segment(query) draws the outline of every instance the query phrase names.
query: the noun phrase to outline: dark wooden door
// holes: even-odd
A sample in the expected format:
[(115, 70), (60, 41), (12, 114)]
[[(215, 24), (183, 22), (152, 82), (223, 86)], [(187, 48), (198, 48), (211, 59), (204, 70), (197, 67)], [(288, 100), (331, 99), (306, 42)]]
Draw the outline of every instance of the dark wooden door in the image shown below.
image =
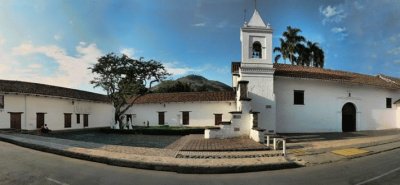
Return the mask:
[(258, 113), (253, 113), (253, 128), (258, 128)]
[(353, 103), (347, 103), (343, 106), (342, 111), (342, 131), (345, 132), (352, 132), (356, 131), (356, 109)]
[(189, 112), (182, 112), (182, 116), (183, 114), (182, 119), (182, 124), (185, 125), (189, 125)]
[(23, 113), (10, 113), (10, 128), (15, 129), (21, 129), (21, 114)]
[(36, 123), (37, 121), (37, 128), (42, 128), (40, 127), (44, 126), (44, 115), (46, 114), (42, 113), (37, 113), (37, 117), (35, 118), (37, 118)]
[(214, 114), (215, 116), (215, 125), (219, 125), (222, 121), (222, 114)]
[(159, 125), (164, 125), (165, 123), (165, 112), (158, 112), (158, 115)]
[(71, 115), (73, 114), (69, 113), (65, 113), (64, 116), (64, 127), (67, 128), (71, 128)]
[(88, 127), (88, 114), (84, 114), (84, 127)]

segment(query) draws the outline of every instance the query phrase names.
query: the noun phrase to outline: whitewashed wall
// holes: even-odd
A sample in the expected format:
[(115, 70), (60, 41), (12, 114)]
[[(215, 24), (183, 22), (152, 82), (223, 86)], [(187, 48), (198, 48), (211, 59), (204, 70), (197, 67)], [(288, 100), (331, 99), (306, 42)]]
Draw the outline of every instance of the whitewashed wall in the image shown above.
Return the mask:
[[(32, 130), (36, 129), (36, 113), (45, 113), (45, 122), (51, 130), (76, 129), (83, 128), (83, 114), (89, 114), (89, 124), (88, 128), (101, 127), (106, 127), (110, 126), (113, 120), (114, 110), (112, 104), (102, 103), (98, 103), (86, 101), (76, 100), (72, 103), (73, 100), (49, 97), (14, 95), (6, 94), (4, 98), (5, 108), (0, 113), (0, 128), (10, 128), (10, 114), (7, 112), (24, 112), (21, 116), (21, 129)], [(64, 128), (64, 113), (72, 113), (71, 120), (71, 128)], [(76, 118), (76, 114), (80, 114), (80, 122), (78, 125)]]
[[(396, 107), (394, 104), (391, 109), (386, 108), (386, 98), (389, 97), (395, 100), (400, 99), (400, 91), (393, 91), (369, 86), (351, 85), (346, 85), (334, 82), (305, 79), (298, 79), (282, 77), (275, 77), (275, 89), (277, 113), (276, 123), (278, 133), (321, 132), (342, 132), (341, 114), (341, 110), (344, 104), (348, 102), (354, 103), (357, 109), (356, 122), (356, 127), (357, 131), (362, 130), (376, 130), (383, 129), (398, 128), (398, 121), (396, 117)], [(293, 90), (304, 90), (304, 99), (305, 105), (293, 105)], [(350, 91), (352, 97), (347, 97)]]
[(400, 102), (398, 103), (397, 104), (397, 127), (400, 128)]
[(186, 102), (174, 103), (140, 104), (136, 104), (131, 107), (125, 114), (134, 114), (133, 121), (134, 125), (140, 125), (142, 126), (149, 121), (150, 126), (154, 126), (158, 125), (158, 112), (165, 112), (165, 125), (176, 126), (182, 126), (182, 111), (190, 111), (189, 116), (189, 126), (214, 126), (215, 122), (215, 118), (214, 114), (222, 114), (222, 121), (230, 121), (231, 118), (230, 111), (235, 111), (235, 105), (234, 101), (227, 101), (225, 102)]

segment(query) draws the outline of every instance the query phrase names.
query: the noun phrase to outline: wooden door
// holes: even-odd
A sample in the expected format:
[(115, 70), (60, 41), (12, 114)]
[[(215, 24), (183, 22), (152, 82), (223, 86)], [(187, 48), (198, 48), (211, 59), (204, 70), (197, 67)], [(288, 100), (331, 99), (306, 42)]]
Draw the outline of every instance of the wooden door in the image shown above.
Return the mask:
[(21, 114), (23, 113), (10, 113), (10, 128), (15, 129), (21, 129)]
[(46, 114), (42, 113), (37, 113), (37, 117), (36, 115), (37, 121), (36, 119), (37, 124), (37, 128), (42, 128), (40, 127), (44, 126), (44, 115)]
[(165, 112), (158, 112), (158, 115), (159, 125), (164, 125), (165, 123)]
[(219, 125), (222, 121), (222, 114), (214, 114), (215, 116), (215, 125)]
[(71, 115), (73, 114), (69, 113), (65, 113), (64, 116), (64, 127), (67, 128), (71, 128)]
[(182, 112), (182, 124), (185, 125), (189, 125), (189, 112)]
[(88, 114), (84, 114), (84, 127), (88, 127)]
[(342, 131), (345, 132), (352, 132), (356, 131), (356, 107), (351, 103), (347, 103), (343, 106), (342, 111)]

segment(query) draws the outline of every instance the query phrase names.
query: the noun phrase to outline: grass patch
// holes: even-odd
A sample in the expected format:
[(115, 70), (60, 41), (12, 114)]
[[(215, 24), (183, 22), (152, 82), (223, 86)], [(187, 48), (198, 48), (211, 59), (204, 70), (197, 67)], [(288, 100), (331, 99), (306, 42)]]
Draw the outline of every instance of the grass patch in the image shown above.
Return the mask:
[(101, 129), (102, 132), (109, 133), (130, 134), (134, 134), (155, 135), (179, 135), (200, 134), (204, 134), (204, 130), (208, 128), (216, 128), (214, 127), (191, 127), (175, 126), (171, 126), (166, 125), (162, 126), (154, 126), (146, 127), (136, 126), (132, 128), (134, 129), (128, 130), (118, 130), (114, 129), (106, 128)]

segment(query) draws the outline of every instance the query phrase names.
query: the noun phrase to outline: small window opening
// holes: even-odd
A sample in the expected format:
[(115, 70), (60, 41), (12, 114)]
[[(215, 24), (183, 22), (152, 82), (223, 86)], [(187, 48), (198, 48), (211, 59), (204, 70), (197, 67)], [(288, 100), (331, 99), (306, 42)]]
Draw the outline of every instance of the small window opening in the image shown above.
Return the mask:
[(304, 91), (302, 90), (294, 90), (294, 104), (297, 105), (304, 105)]
[(253, 43), (253, 47), (252, 47), (253, 49), (252, 58), (262, 58), (262, 47), (260, 42), (257, 41)]

